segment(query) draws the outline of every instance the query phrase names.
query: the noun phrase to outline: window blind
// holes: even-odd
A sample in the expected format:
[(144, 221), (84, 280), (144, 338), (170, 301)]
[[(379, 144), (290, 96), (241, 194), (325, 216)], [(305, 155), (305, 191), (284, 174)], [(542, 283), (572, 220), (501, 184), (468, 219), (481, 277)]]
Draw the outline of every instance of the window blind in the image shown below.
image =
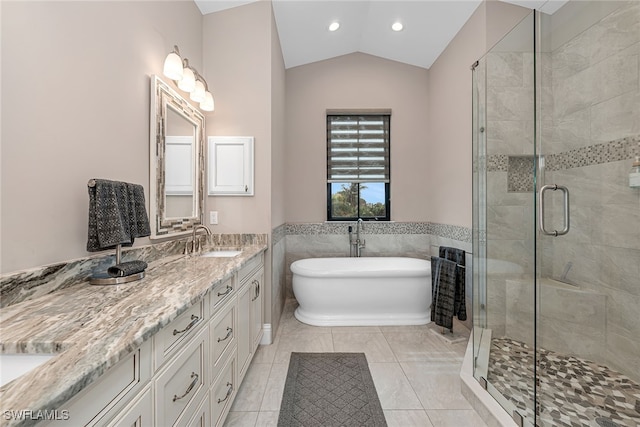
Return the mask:
[(327, 178), (328, 182), (350, 182), (354, 183), (371, 182), (389, 182), (390, 168), (389, 154), (390, 150), (390, 115), (327, 115)]

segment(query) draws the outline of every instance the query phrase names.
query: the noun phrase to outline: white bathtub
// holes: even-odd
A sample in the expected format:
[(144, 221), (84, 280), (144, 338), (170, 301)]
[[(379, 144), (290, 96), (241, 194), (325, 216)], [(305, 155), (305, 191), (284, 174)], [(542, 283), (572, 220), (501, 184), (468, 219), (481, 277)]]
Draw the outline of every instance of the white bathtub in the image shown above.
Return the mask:
[(318, 326), (408, 325), (418, 325), (430, 323), (431, 289), (431, 268), (430, 261), (419, 259), (399, 257), (342, 257), (340, 258), (314, 258), (299, 260), (291, 264), (293, 292), (299, 304), (294, 314), (297, 319), (307, 324)]

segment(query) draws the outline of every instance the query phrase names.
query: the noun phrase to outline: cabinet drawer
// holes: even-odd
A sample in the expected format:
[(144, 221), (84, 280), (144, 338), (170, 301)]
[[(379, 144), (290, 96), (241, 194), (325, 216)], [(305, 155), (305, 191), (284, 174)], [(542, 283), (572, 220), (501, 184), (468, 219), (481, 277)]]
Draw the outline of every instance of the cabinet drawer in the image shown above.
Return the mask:
[(153, 427), (155, 424), (153, 420), (153, 403), (151, 387), (150, 384), (138, 397), (125, 408), (123, 409), (121, 414), (115, 419), (108, 424), (108, 427), (131, 426), (132, 427)]
[(263, 263), (263, 254), (261, 253), (247, 262), (239, 271), (238, 276), (238, 280), (241, 285), (251, 274), (251, 273)]
[(230, 277), (217, 285), (211, 290), (210, 295), (210, 313), (213, 314), (214, 310), (218, 308), (231, 299), (235, 294), (235, 277)]
[[(103, 425), (118, 414), (131, 399), (139, 393), (151, 377), (151, 341), (149, 340), (114, 366), (110, 368), (96, 381), (70, 401), (64, 405), (64, 409), (68, 409), (71, 421), (76, 425)], [(69, 420), (56, 420), (46, 425), (69, 427)]]
[(218, 372), (221, 363), (221, 359), (226, 350), (233, 347), (236, 343), (236, 313), (237, 307), (234, 300), (221, 309), (211, 321), (209, 331), (210, 329), (211, 364), (213, 368), (212, 373)]
[(235, 380), (236, 364), (236, 356), (233, 352), (230, 357), (226, 360), (219, 376), (212, 387), (210, 392), (211, 410), (211, 415), (212, 425), (218, 426), (223, 424), (226, 416), (230, 408), (238, 388)]
[(155, 355), (156, 369), (162, 366), (162, 364), (186, 342), (189, 337), (193, 336), (204, 322), (204, 301), (200, 301), (179, 316), (157, 333), (154, 338), (155, 342)]
[[(175, 357), (157, 377), (155, 381), (156, 393), (155, 399), (156, 403), (156, 425), (167, 426), (173, 425), (182, 415), (191, 402), (201, 400), (207, 391), (207, 377), (208, 333), (207, 329), (201, 329), (193, 340), (189, 341), (184, 350), (180, 351)], [(192, 414), (184, 414), (186, 420), (190, 419)]]

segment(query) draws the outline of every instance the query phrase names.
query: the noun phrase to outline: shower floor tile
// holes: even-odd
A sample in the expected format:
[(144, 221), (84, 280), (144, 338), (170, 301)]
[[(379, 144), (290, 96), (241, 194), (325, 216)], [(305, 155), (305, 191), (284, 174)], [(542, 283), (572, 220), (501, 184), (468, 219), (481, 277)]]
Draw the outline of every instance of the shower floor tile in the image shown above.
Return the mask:
[[(538, 354), (539, 362), (539, 373), (538, 392), (540, 396), (538, 422), (539, 426), (565, 426), (569, 427), (598, 426), (596, 419), (601, 418), (612, 421), (619, 426), (640, 426), (640, 385), (621, 374), (598, 364), (572, 356), (568, 356), (541, 349)], [(533, 374), (534, 350), (523, 343), (506, 338), (494, 338), (492, 342), (489, 364), (488, 381), (506, 398), (510, 400), (526, 418), (533, 421)]]

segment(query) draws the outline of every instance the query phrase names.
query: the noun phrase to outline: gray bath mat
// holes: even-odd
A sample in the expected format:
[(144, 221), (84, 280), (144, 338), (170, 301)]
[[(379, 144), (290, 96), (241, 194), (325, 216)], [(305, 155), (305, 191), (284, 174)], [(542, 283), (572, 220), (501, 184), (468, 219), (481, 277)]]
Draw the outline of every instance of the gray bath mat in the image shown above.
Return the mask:
[(361, 353), (292, 353), (289, 366), (278, 422), (278, 427), (306, 426), (330, 427), (345, 426), (357, 426), (378, 427), (387, 426), (365, 355)]

